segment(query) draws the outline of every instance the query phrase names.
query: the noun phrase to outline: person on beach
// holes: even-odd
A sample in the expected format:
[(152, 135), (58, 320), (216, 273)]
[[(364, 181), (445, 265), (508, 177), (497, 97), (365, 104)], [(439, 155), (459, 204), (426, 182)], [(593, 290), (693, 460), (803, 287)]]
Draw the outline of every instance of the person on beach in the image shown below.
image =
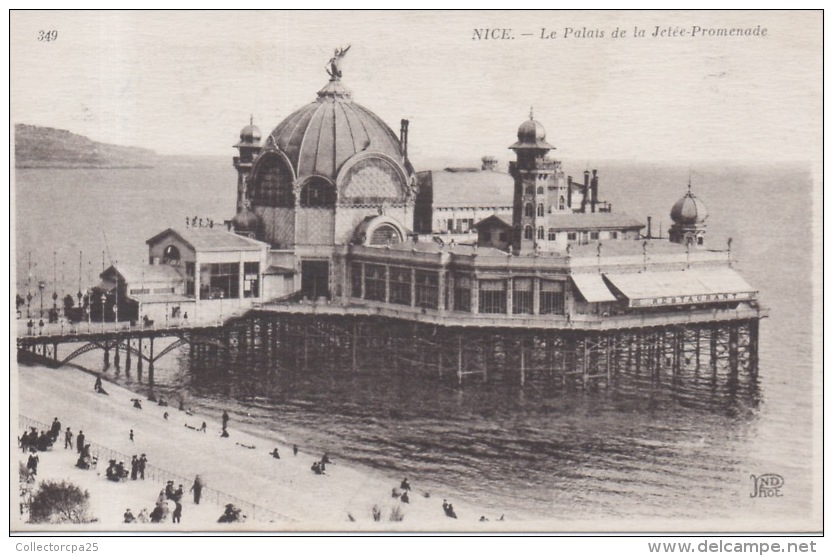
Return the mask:
[(166, 489), (161, 489), (156, 501), (155, 505), (157, 508), (163, 505), (167, 499), (166, 494)]
[(147, 456), (143, 453), (140, 457), (138, 461), (138, 470), (140, 479), (143, 480), (145, 479), (145, 468), (147, 461)]
[(148, 523), (149, 521), (149, 516), (148, 512), (146, 508), (143, 508), (139, 513), (137, 517), (136, 518), (139, 523)]
[(407, 478), (404, 478), (400, 484), (400, 488), (405, 491), (410, 491), (411, 487), (409, 483)]
[(229, 422), (229, 417), (228, 413), (224, 410), (222, 416), (222, 430), (225, 432), (227, 428), (228, 420)]
[(131, 472), (130, 474), (131, 480), (137, 480), (138, 474), (138, 470), (139, 462), (137, 457), (134, 453), (131, 460)]
[(130, 429), (129, 434), (129, 439), (132, 443), (134, 440), (134, 434), (133, 429)]
[(133, 523), (137, 520), (136, 519), (131, 510), (129, 508), (125, 510), (124, 517), (124, 523)]
[(142, 408), (141, 402), (138, 398), (134, 398), (133, 400), (132, 398), (133, 403), (133, 407), (141, 410)]
[(177, 500), (175, 503), (175, 508), (172, 515), (172, 523), (181, 523), (182, 508), (182, 504)]
[(78, 433), (77, 440), (77, 450), (80, 454), (82, 452), (86, 438), (82, 430)]
[(164, 490), (165, 498), (168, 499), (173, 499), (174, 497), (174, 490), (173, 481), (168, 480), (166, 486)]
[(62, 426), (60, 422), (56, 416), (51, 424), (50, 434), (53, 442), (57, 441), (61, 430)]
[(100, 391), (102, 387), (102, 383), (101, 376), (97, 374), (96, 379), (94, 385), (94, 391), (98, 392)]
[(70, 449), (74, 448), (73, 447), (72, 441), (73, 437), (73, 434), (70, 427), (67, 427), (65, 431), (65, 449), (69, 448)]
[(203, 421), (200, 428), (197, 430), (205, 433), (207, 432), (207, 423), (204, 421)]
[(19, 439), (20, 444), (23, 453), (26, 453), (29, 443), (29, 435), (28, 431), (24, 431), (24, 432)]
[(325, 452), (323, 456), (322, 455), (321, 463), (324, 464), (330, 464), (332, 463), (328, 456), (328, 453)]
[(32, 476), (37, 476), (37, 469), (39, 462), (39, 457), (36, 452), (29, 456), (27, 464), (27, 468)]
[(293, 455), (296, 456), (297, 456), (299, 450), (297, 444), (293, 444)]
[(163, 414), (163, 418), (164, 420), (168, 420), (169, 414), (168, 412), (164, 412)]
[(174, 491), (172, 499), (176, 502), (179, 503), (179, 502), (182, 498), (184, 494), (183, 486), (181, 483), (175, 491)]
[(278, 449), (276, 446), (270, 454), (273, 458), (278, 459), (280, 459), (280, 455), (279, 454)]
[(401, 496), (400, 499), (403, 503), (409, 503), (409, 500), (408, 491), (404, 491)]
[(200, 503), (201, 493), (204, 485), (201, 477), (198, 473), (195, 477), (193, 485), (189, 490), (193, 492), (194, 500), (195, 505)]

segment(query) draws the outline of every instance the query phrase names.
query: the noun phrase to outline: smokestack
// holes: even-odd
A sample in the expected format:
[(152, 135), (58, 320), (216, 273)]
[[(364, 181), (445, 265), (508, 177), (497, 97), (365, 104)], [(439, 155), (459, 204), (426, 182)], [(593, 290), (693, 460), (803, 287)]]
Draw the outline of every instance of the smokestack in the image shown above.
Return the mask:
[(598, 202), (598, 184), (597, 169), (592, 170), (591, 191), (591, 212), (596, 213), (596, 206)]
[(571, 207), (572, 203), (572, 176), (568, 176), (567, 179), (567, 208)]
[(584, 213), (586, 212), (586, 204), (588, 203), (590, 195), (589, 186), (589, 171), (585, 170), (584, 175), (583, 193), (583, 197), (581, 205), (581, 212)]
[(409, 120), (405, 119), (402, 119), (401, 122), (400, 137), (400, 141), (403, 159), (408, 159), (408, 134)]
[(652, 217), (648, 215), (647, 220), (647, 237), (650, 239), (652, 236)]

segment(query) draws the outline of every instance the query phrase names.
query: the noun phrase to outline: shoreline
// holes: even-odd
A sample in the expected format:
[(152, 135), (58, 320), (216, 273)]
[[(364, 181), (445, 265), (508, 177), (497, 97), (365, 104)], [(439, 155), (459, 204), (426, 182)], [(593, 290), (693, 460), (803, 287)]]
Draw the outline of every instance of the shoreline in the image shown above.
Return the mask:
[[(123, 454), (147, 453), (150, 464), (184, 477), (203, 476), (208, 486), (286, 517), (287, 521), (271, 523), (250, 521), (232, 526), (234, 530), (307, 531), (382, 531), (449, 530), (453, 531), (492, 530), (496, 524), (508, 530), (528, 522), (498, 522), (498, 516), (451, 498), (459, 519), (446, 518), (441, 507), (443, 499), (440, 493), (427, 490), (417, 477), (408, 477), (412, 487), (409, 504), (391, 497), (391, 489), (399, 487), (399, 481), (378, 470), (336, 460), (328, 466), (324, 475), (314, 475), (309, 466), (322, 455), (308, 453), (301, 445), (297, 456), (293, 456), (292, 445), (278, 433), (248, 423), (228, 422), (229, 438), (220, 438), (221, 423), (197, 412), (190, 415), (171, 406), (163, 407), (142, 398), (142, 410), (134, 409), (131, 401), (137, 394), (115, 383), (105, 382), (108, 397), (93, 392), (94, 372), (76, 367), (59, 369), (19, 365), (19, 415), (48, 424), (57, 416), (65, 429), (68, 425), (76, 435), (82, 429), (88, 441)], [(92, 500), (113, 498), (113, 490), (122, 486), (73, 467), (74, 462), (61, 461), (64, 468), (44, 464), (45, 460), (64, 460), (63, 431), (54, 448), (42, 455), (40, 479), (61, 479), (65, 474), (84, 479)], [(228, 525), (215, 523), (223, 509), (219, 505), (214, 520), (197, 523), (184, 518), (184, 524), (165, 523), (141, 526), (154, 531), (230, 530)], [(107, 526), (119, 531), (136, 530), (136, 524), (124, 524), (97, 516), (100, 522), (70, 527), (86, 530)], [(389, 513), (398, 506), (405, 515), (402, 522), (388, 521)], [(153, 507), (153, 494), (163, 487), (163, 482), (147, 491), (146, 506)], [(370, 510), (375, 504), (382, 510), (382, 521), (373, 521)], [(40, 529), (45, 526), (17, 522), (21, 531)], [(198, 427), (205, 420), (208, 432), (202, 434), (183, 425)], [(185, 517), (194, 510), (186, 492)], [(124, 509), (121, 499), (113, 511), (120, 517)], [(275, 459), (268, 452), (278, 447), (282, 459)], [(129, 441), (129, 429), (134, 429), (135, 441)], [(100, 462), (98, 472), (103, 473), (106, 462)], [(478, 522), (480, 515), (485, 515), (490, 521)], [(60, 381), (61, 388), (55, 388), (55, 380)]]

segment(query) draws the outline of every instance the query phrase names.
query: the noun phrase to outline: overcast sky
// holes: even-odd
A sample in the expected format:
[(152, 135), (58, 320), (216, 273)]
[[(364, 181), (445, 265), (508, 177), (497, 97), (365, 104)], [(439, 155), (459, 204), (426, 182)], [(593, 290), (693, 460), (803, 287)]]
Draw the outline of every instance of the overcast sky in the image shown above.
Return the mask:
[[(559, 157), (570, 159), (704, 160), (713, 159), (769, 161), (822, 159), (822, 18), (818, 12), (453, 13), (108, 12), (12, 12), (11, 17), (12, 121), (67, 129), (100, 141), (151, 148), (162, 154), (206, 154), (232, 156), (237, 134), (252, 113), (265, 135), (294, 110), (311, 101), (328, 79), (324, 68), (335, 47), (353, 45), (343, 62), (344, 82), (358, 102), (381, 116), (397, 133), (401, 117), (411, 119), (410, 158), (449, 156), (472, 160), (489, 153), (506, 160), (517, 129), (534, 105), (535, 118), (543, 123)], [(684, 28), (766, 27), (767, 37), (710, 38), (706, 37), (632, 38), (634, 25), (651, 34), (655, 26)], [(473, 40), (474, 28), (511, 28), (512, 40)], [(563, 37), (565, 27), (589, 31), (604, 31), (605, 38)], [(56, 41), (37, 41), (39, 30), (58, 30)], [(616, 27), (627, 31), (626, 38), (610, 38)], [(540, 40), (542, 27), (557, 38)]]

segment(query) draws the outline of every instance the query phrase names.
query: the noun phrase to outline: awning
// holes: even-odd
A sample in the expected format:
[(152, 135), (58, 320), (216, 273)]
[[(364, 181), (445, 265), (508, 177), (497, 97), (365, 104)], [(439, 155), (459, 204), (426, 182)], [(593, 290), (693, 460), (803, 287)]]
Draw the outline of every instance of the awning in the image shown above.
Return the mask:
[(633, 273), (625, 274), (605, 274), (606, 279), (629, 300), (629, 307), (640, 307), (710, 303), (747, 300), (755, 298), (757, 291), (732, 269), (723, 269)]
[(295, 270), (291, 268), (284, 267), (273, 265), (266, 267), (263, 273), (265, 275), (278, 275), (295, 274)]
[(591, 303), (616, 301), (616, 297), (613, 295), (604, 282), (601, 275), (597, 274), (578, 274), (571, 276), (572, 281), (583, 297), (586, 301)]

